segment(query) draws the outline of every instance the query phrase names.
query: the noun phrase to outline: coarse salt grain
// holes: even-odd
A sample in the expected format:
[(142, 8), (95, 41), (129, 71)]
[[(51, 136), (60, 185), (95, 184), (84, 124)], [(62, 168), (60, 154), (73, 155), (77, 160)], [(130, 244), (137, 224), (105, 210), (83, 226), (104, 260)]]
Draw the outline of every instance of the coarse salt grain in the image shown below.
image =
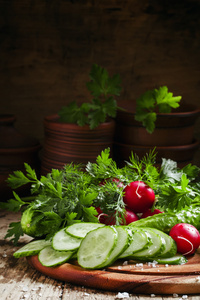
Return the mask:
[(187, 299), (189, 297), (187, 295), (183, 295), (182, 298), (183, 299)]
[(30, 294), (28, 292), (26, 295), (25, 293), (23, 297), (25, 298), (29, 298), (30, 296)]
[(200, 282), (200, 276), (196, 277), (195, 281), (198, 282)]
[(138, 263), (137, 262), (136, 267), (143, 267), (143, 263)]
[(155, 294), (151, 294), (151, 297), (155, 297)]
[(117, 299), (129, 298), (129, 293), (125, 292), (121, 293), (122, 292), (119, 292), (116, 297), (117, 297)]
[(174, 293), (173, 296), (174, 298), (178, 297), (178, 294)]

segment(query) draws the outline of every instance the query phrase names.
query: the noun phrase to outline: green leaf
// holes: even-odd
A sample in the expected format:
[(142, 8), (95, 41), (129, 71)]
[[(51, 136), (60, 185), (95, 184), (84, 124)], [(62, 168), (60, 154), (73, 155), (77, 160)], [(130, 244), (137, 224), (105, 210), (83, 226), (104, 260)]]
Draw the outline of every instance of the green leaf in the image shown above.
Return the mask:
[(98, 222), (98, 218), (96, 216), (97, 213), (95, 208), (91, 206), (92, 207), (83, 207), (83, 220), (87, 222), (87, 221), (90, 222)]
[(143, 126), (144, 126), (150, 134), (154, 131), (157, 117), (157, 111), (158, 109), (160, 113), (167, 113), (171, 112), (171, 109), (179, 107), (179, 103), (182, 97), (180, 96), (174, 97), (172, 93), (168, 92), (168, 87), (164, 86), (157, 89), (155, 89), (147, 91), (136, 100), (136, 107), (135, 120), (142, 122)]
[(99, 124), (105, 122), (106, 118), (106, 115), (102, 109), (100, 107), (100, 109), (92, 111), (88, 114), (89, 124), (91, 129), (92, 129), (96, 128)]
[(20, 187), (31, 182), (33, 180), (31, 180), (25, 175), (24, 174), (22, 171), (17, 171), (19, 170), (15, 171), (14, 171), (12, 175), (11, 173), (8, 177), (7, 181), (9, 186), (13, 189), (19, 188)]
[(108, 79), (109, 76), (107, 70), (101, 67), (96, 64), (93, 64), (92, 68), (89, 75), (90, 75), (90, 77), (91, 81), (87, 83), (87, 87), (88, 89), (94, 97), (98, 97), (102, 94), (104, 94), (105, 90), (106, 83)]
[(27, 176), (31, 181), (37, 181), (37, 176), (35, 170), (33, 169), (32, 168), (29, 164), (25, 163), (24, 164), (26, 170)]
[(107, 94), (110, 95), (114, 95), (119, 96), (122, 88), (121, 87), (121, 80), (119, 74), (115, 74), (114, 76), (113, 74), (113, 77), (108, 78), (107, 87)]
[(189, 179), (187, 178), (186, 174), (182, 174), (181, 181), (181, 187), (183, 191), (184, 191), (188, 190), (186, 189), (189, 183)]
[(112, 97), (108, 97), (103, 104), (103, 110), (105, 114), (109, 116), (114, 118), (115, 116), (116, 118), (117, 108), (116, 110), (117, 105), (116, 100)]
[(195, 179), (200, 173), (200, 168), (198, 166), (190, 164), (189, 164), (185, 166), (184, 166), (182, 170), (191, 180)]
[(147, 114), (145, 119), (143, 121), (143, 126), (146, 127), (147, 131), (150, 133), (152, 133), (154, 131), (155, 127), (155, 122), (157, 117), (155, 112), (151, 112)]
[(13, 193), (13, 194), (15, 198), (16, 199), (10, 199), (6, 202), (0, 202), (0, 208), (3, 209), (7, 211), (11, 211), (16, 212), (20, 211), (20, 210), (22, 206), (27, 204), (26, 202), (22, 201), (20, 197), (14, 192)]
[(14, 237), (11, 239), (10, 239), (13, 243), (16, 246), (21, 235), (22, 237), (24, 234), (22, 229), (21, 224), (20, 222), (12, 222), (11, 224), (10, 222), (9, 228), (6, 235), (5, 234), (5, 239), (10, 237)]

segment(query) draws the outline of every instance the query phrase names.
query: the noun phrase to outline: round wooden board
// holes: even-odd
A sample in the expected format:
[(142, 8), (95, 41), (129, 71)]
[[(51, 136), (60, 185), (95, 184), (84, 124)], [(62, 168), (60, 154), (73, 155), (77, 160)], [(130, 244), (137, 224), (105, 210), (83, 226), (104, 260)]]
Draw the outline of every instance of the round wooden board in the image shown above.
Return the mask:
[(123, 264), (123, 261), (119, 261), (114, 265), (103, 270), (86, 270), (77, 265), (75, 261), (55, 267), (46, 267), (41, 265), (37, 256), (28, 257), (27, 260), (31, 266), (43, 274), (55, 279), (68, 282), (77, 285), (103, 290), (117, 292), (115, 291), (143, 294), (175, 294), (173, 293), (182, 294), (200, 294), (200, 251), (190, 258), (186, 264), (182, 265), (171, 265), (167, 266), (163, 265), (156, 265), (156, 267), (151, 264), (144, 263), (143, 266), (130, 261), (126, 264)]

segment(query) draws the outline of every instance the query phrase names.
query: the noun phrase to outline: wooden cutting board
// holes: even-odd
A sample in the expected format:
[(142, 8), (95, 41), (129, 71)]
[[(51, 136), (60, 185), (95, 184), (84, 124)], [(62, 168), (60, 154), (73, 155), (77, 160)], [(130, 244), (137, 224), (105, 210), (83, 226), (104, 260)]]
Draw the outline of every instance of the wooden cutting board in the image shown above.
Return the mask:
[(103, 270), (86, 270), (77, 265), (76, 261), (68, 263), (55, 267), (45, 267), (40, 264), (37, 256), (27, 257), (28, 261), (31, 266), (43, 274), (55, 279), (68, 282), (77, 285), (103, 290), (145, 294), (200, 294), (200, 251), (193, 256), (189, 258), (187, 263), (183, 265), (156, 265), (156, 268), (154, 265), (145, 263), (143, 265), (129, 261), (127, 265), (119, 261), (114, 265)]

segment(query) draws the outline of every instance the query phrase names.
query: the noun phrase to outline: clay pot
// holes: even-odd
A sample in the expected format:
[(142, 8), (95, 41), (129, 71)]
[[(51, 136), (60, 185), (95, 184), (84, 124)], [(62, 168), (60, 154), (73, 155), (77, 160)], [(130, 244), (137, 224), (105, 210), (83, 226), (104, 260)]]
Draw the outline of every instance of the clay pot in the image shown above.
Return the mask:
[(72, 163), (81, 163), (84, 165), (88, 163), (88, 161), (95, 162), (97, 157), (104, 149), (109, 147), (112, 155), (112, 148), (114, 136), (115, 123), (114, 119), (109, 121), (101, 124), (93, 130), (90, 129), (88, 125), (82, 126), (82, 127), (75, 124), (67, 123), (63, 123), (59, 122), (59, 115), (53, 115), (45, 117), (44, 122), (44, 127), (45, 137), (42, 158), (42, 164), (41, 171), (43, 175), (51, 171), (52, 168), (56, 168), (61, 169), (65, 164)]
[[(40, 161), (38, 155), (41, 146), (36, 139), (29, 137), (24, 136), (17, 131), (14, 126), (16, 119), (14, 115), (9, 114), (0, 115), (0, 185), (1, 199), (6, 199), (12, 196), (12, 191), (8, 186), (6, 181), (9, 175), (14, 171), (19, 170), (24, 171), (24, 163), (28, 163), (32, 167), (38, 172), (40, 167)], [(26, 193), (25, 189), (20, 189), (24, 193)]]
[(173, 159), (179, 163), (179, 165), (184, 165), (192, 161), (194, 155), (199, 145), (198, 141), (194, 141), (194, 135), (195, 123), (200, 114), (200, 109), (188, 104), (183, 104), (181, 108), (175, 110), (171, 113), (157, 113), (156, 128), (152, 134), (148, 133), (146, 129), (138, 122), (134, 118), (134, 109), (128, 105), (126, 111), (118, 111), (116, 122), (116, 126), (114, 146), (114, 157), (118, 164), (122, 165), (124, 161), (129, 159), (131, 152), (135, 153), (140, 157), (142, 157), (152, 149), (156, 147), (157, 157), (157, 161), (161, 163), (161, 157)]
[[(176, 146), (172, 146), (164, 147), (160, 146), (156, 147), (155, 152), (157, 153), (156, 156), (156, 162), (158, 166), (162, 163), (162, 158), (166, 158), (171, 159), (177, 162), (179, 168), (181, 168), (190, 163), (192, 163), (194, 155), (196, 151), (199, 147), (199, 141), (194, 141), (193, 143), (186, 145)], [(115, 160), (116, 160), (119, 167), (122, 167), (124, 164), (124, 160), (128, 161), (131, 156), (131, 152), (137, 154), (140, 159), (144, 157), (149, 152), (155, 148), (150, 146), (131, 145), (127, 144), (115, 143), (114, 150), (114, 154)]]

